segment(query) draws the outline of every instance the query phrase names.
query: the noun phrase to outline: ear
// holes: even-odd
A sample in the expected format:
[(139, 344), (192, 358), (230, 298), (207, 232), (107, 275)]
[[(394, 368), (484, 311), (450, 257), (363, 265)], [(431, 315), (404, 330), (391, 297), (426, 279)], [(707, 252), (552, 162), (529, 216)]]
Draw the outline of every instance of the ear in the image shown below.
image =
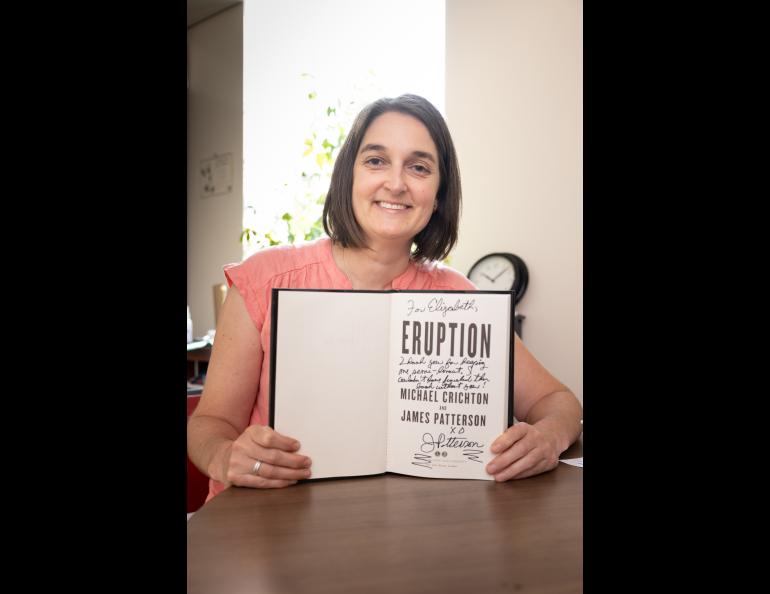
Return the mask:
[(436, 199), (434, 199), (433, 212), (436, 212), (438, 208), (438, 200)]

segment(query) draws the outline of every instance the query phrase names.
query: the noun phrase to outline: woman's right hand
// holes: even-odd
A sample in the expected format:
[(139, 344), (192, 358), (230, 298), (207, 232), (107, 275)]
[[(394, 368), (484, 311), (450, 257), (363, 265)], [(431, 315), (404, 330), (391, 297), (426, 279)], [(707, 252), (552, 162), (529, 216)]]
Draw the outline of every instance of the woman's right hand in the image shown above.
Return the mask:
[[(268, 426), (251, 425), (229, 446), (224, 459), (226, 484), (255, 488), (280, 488), (295, 484), (297, 480), (309, 478), (311, 459), (304, 455), (292, 453), (299, 449), (300, 445), (297, 440), (283, 435)], [(257, 474), (252, 473), (257, 461), (262, 461)]]

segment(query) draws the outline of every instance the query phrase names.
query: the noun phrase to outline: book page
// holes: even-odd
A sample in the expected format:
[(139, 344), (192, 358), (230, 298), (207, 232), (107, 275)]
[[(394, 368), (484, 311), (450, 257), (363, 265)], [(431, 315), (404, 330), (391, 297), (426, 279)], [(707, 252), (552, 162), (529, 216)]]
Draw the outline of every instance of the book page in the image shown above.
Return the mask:
[(391, 318), (391, 347), (389, 377), (388, 446), (388, 470), (405, 474), (437, 478), (494, 479), (483, 469), (493, 457), (490, 450), (491, 442), (507, 428), (510, 395), (509, 378), (512, 339), (511, 294), (405, 292), (392, 295)]
[(300, 452), (312, 459), (311, 478), (366, 475), (385, 472), (385, 462), (389, 317), (389, 293), (280, 290), (278, 294), (278, 325), (271, 330), (276, 340), (274, 418), (275, 429), (302, 442)]

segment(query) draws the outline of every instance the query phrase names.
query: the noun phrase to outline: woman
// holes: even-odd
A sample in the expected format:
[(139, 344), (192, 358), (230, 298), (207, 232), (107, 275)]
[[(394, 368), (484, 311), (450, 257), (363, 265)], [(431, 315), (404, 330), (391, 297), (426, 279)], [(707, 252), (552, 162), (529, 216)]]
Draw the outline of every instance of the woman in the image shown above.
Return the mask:
[[(257, 488), (285, 487), (312, 475), (310, 457), (296, 453), (300, 443), (267, 427), (269, 392), (270, 313), (272, 288), (475, 290), (474, 285), (458, 272), (436, 262), (446, 257), (457, 240), (461, 197), (460, 178), (454, 147), (444, 119), (431, 103), (413, 94), (391, 99), (381, 99), (363, 109), (358, 116), (336, 160), (324, 208), (324, 226), (329, 237), (301, 247), (283, 246), (264, 250), (237, 264), (224, 267), (230, 288), (222, 309), (203, 394), (188, 424), (188, 454), (195, 465), (211, 478), (208, 500), (232, 484)], [(485, 470), (498, 481), (530, 476), (555, 468), (559, 454), (580, 436), (582, 408), (572, 392), (545, 370), (514, 335), (514, 416), (520, 421), (501, 434), (490, 446), (495, 455)]]

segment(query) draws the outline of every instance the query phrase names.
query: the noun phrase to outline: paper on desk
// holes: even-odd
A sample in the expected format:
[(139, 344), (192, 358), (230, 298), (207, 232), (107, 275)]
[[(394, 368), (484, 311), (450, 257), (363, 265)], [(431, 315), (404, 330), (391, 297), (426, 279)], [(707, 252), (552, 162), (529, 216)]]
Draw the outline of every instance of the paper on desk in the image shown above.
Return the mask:
[(578, 457), (580, 458), (566, 459), (560, 459), (559, 461), (567, 464), (582, 468), (583, 466), (583, 457)]
[(187, 351), (190, 351), (199, 349), (213, 345), (213, 341), (209, 337), (205, 337), (205, 338), (188, 343), (187, 344)]

